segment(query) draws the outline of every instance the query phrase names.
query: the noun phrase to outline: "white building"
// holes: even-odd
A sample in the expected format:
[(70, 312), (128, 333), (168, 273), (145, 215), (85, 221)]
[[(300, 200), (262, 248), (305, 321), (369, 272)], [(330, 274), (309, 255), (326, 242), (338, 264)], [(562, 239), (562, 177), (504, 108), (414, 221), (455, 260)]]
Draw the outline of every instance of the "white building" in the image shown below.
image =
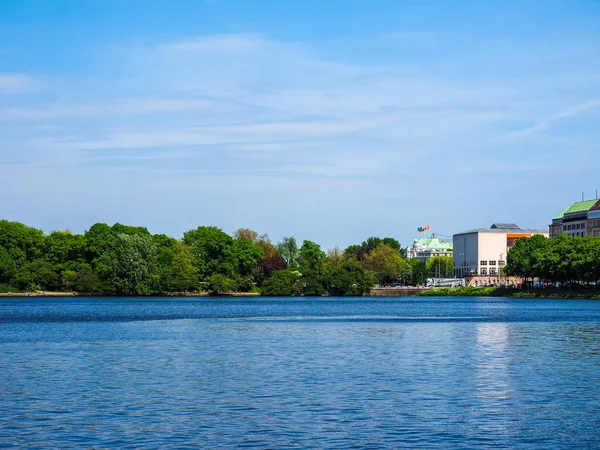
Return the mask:
[(412, 246), (407, 247), (406, 252), (406, 258), (416, 258), (426, 263), (431, 257), (440, 256), (447, 256), (452, 257), (453, 253), (453, 242), (441, 240), (434, 235), (430, 238), (415, 239)]
[(507, 254), (518, 239), (539, 234), (548, 237), (549, 233), (545, 230), (533, 229), (520, 229), (516, 224), (493, 224), (491, 228), (466, 231), (453, 235), (454, 259), (454, 275), (458, 277), (473, 276), (490, 276), (498, 275), (501, 268), (505, 266)]

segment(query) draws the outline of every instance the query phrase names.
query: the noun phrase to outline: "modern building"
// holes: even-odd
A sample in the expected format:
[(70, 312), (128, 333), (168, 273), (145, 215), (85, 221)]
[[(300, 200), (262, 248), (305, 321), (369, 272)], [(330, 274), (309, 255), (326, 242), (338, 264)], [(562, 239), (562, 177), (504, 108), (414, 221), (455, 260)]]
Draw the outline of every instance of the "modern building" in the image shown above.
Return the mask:
[(441, 240), (434, 236), (427, 238), (415, 239), (413, 245), (406, 248), (406, 258), (416, 258), (426, 263), (430, 258), (437, 256), (453, 256), (453, 242), (446, 240)]
[(552, 224), (549, 225), (550, 237), (555, 237), (561, 234), (568, 234), (572, 236), (600, 236), (600, 200), (596, 199), (577, 202), (565, 209), (552, 219)]
[(549, 233), (545, 230), (535, 229), (521, 229), (515, 224), (495, 223), (488, 229), (479, 229), (462, 232), (454, 235), (453, 240), (454, 275), (458, 277), (477, 276), (497, 276), (505, 265), (507, 255), (518, 239), (539, 234), (548, 237)]

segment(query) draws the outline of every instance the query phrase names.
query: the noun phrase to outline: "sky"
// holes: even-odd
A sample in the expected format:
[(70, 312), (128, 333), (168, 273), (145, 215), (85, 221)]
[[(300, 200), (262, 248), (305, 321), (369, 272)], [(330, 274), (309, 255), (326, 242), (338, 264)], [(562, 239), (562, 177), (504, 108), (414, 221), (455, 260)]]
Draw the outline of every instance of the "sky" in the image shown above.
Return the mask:
[(392, 236), (406, 246), (419, 236), (416, 229), (429, 223), (431, 232), (444, 236), (505, 221), (529, 228), (546, 228), (554, 215), (583, 196), (594, 199), (600, 184), (600, 2), (595, 0), (531, 1), (275, 0), (83, 0), (1, 0), (0, 5), (0, 219), (16, 220), (46, 231), (69, 229), (81, 233), (97, 222), (148, 226), (149, 231), (177, 237), (199, 225), (215, 225), (230, 233), (243, 226), (269, 235), (275, 243), (284, 236), (313, 240), (325, 248), (359, 243), (370, 236)]

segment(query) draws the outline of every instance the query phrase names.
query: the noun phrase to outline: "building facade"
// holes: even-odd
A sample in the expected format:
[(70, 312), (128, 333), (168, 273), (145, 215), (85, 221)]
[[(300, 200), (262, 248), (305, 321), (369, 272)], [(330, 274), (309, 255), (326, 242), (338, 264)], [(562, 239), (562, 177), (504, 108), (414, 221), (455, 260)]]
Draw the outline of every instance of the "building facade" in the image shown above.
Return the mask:
[(548, 231), (535, 229), (522, 229), (514, 224), (494, 224), (488, 229), (476, 229), (453, 235), (454, 276), (458, 277), (479, 276), (498, 276), (501, 269), (505, 266), (508, 253), (518, 239), (539, 234), (549, 237)]
[(406, 252), (406, 257), (418, 259), (426, 263), (431, 258), (437, 256), (453, 256), (453, 242), (438, 239), (435, 235), (430, 238), (415, 239), (412, 246), (407, 247)]
[(572, 236), (600, 236), (600, 199), (577, 202), (564, 210), (552, 219), (552, 222), (549, 227), (550, 237), (555, 237), (561, 234), (568, 234)]

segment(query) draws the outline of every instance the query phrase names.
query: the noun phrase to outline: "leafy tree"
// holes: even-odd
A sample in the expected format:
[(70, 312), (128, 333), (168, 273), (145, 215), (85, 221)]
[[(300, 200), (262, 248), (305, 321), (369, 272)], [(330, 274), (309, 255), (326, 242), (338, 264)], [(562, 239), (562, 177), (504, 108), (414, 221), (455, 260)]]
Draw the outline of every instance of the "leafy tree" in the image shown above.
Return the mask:
[(359, 254), (362, 250), (362, 246), (360, 245), (355, 244), (347, 247), (344, 251), (344, 256), (348, 258), (352, 258), (356, 260), (361, 259), (360, 257), (359, 259)]
[(351, 257), (357, 261), (364, 262), (367, 256), (382, 243), (395, 250), (401, 255), (402, 251), (400, 247), (400, 243), (395, 239), (390, 237), (382, 238), (371, 236), (359, 246), (360, 245), (351, 245), (345, 249), (344, 253), (347, 257)]
[(80, 292), (93, 293), (102, 292), (104, 291), (102, 283), (99, 277), (90, 270), (84, 269), (76, 273), (76, 278), (74, 282), (74, 289)]
[(115, 241), (115, 235), (110, 226), (105, 223), (97, 223), (84, 233), (84, 237), (86, 248), (87, 261), (90, 263), (95, 264), (97, 258), (99, 257), (109, 250)]
[(207, 279), (214, 274), (220, 274), (230, 278), (235, 277), (235, 270), (237, 263), (235, 256), (233, 242), (233, 238), (222, 231), (220, 228), (212, 226), (201, 226), (196, 229), (185, 232), (183, 242), (192, 248), (196, 258), (196, 262), (201, 278)]
[(298, 247), (296, 241), (294, 237), (284, 237), (280, 243), (278, 243), (276, 247), (279, 254), (284, 260), (289, 268), (296, 268), (296, 260), (298, 256)]
[(274, 272), (271, 278), (267, 279), (262, 286), (262, 295), (269, 296), (293, 296), (301, 293), (300, 276), (299, 272), (288, 269)]
[(274, 272), (283, 270), (287, 269), (287, 265), (281, 256), (277, 255), (272, 255), (274, 256), (265, 257), (260, 260), (259, 265), (259, 269), (258, 274), (256, 278), (261, 285), (264, 281), (264, 280), (270, 278)]
[(15, 274), (16, 269), (16, 265), (13, 259), (9, 253), (4, 247), (0, 246), (0, 282), (9, 282)]
[(453, 275), (453, 258), (448, 256), (434, 256), (427, 261), (427, 269), (429, 276), (437, 278), (451, 278)]
[(390, 237), (386, 237), (381, 240), (382, 241), (380, 242), (384, 244), (400, 253), (401, 251), (401, 247), (400, 242), (395, 239)]
[(111, 228), (114, 235), (121, 234), (134, 235), (142, 237), (150, 237), (151, 235), (146, 227), (140, 227), (124, 225), (119, 223), (115, 223)]
[(116, 240), (110, 251), (100, 256), (99, 267), (103, 270), (99, 275), (104, 279), (112, 283), (117, 293), (128, 295), (147, 295), (155, 291), (155, 287), (158, 282), (158, 259), (156, 245), (149, 236), (142, 236), (135, 234), (130, 235), (121, 233), (116, 236)]
[(172, 258), (170, 275), (171, 285), (176, 291), (183, 291), (197, 288), (199, 281), (198, 277), (199, 273), (197, 266), (194, 264), (195, 260), (193, 249), (180, 241), (176, 241)]
[(223, 275), (218, 273), (212, 275), (209, 280), (208, 287), (211, 292), (220, 293), (227, 293), (236, 291), (238, 286), (234, 280)]
[(321, 249), (319, 245), (311, 241), (305, 240), (298, 253), (297, 263), (302, 276), (301, 283), (304, 295), (320, 295), (326, 292), (322, 282), (326, 254)]
[(26, 263), (18, 269), (15, 275), (15, 280), (19, 288), (27, 290), (35, 290), (39, 289), (43, 290), (47, 290), (55, 288), (59, 285), (59, 277), (53, 269), (52, 265), (47, 261), (42, 259), (38, 259), (31, 262)]
[(257, 243), (259, 239), (258, 231), (257, 233), (256, 231), (246, 228), (240, 228), (234, 232), (233, 237), (235, 240), (246, 239), (253, 243)]
[(304, 275), (313, 275), (318, 276), (322, 274), (326, 255), (321, 249), (319, 245), (306, 239), (299, 251), (297, 261), (300, 271)]
[(385, 244), (381, 243), (366, 256), (364, 264), (366, 268), (374, 272), (378, 280), (382, 283), (387, 283), (398, 280), (402, 277), (403, 260), (398, 251), (393, 249)]
[(427, 277), (429, 276), (425, 262), (415, 258), (410, 258), (406, 259), (404, 265), (402, 269), (402, 279), (405, 285), (412, 286), (425, 285)]
[(346, 259), (344, 254), (339, 247), (336, 247), (328, 250), (325, 264), (329, 267), (340, 267)]
[(236, 263), (236, 273), (241, 276), (251, 276), (255, 273), (260, 261), (264, 255), (262, 247), (254, 243), (250, 240), (246, 238), (243, 238), (234, 240), (233, 245), (233, 251)]
[(42, 256), (44, 248), (44, 235), (42, 231), (25, 225), (18, 222), (12, 222), (5, 220), (0, 220), (0, 246), (4, 248), (9, 254), (12, 260), (18, 265), (22, 265), (27, 261), (31, 261)]
[(365, 270), (362, 266), (352, 259), (343, 261), (340, 265), (328, 265), (325, 270), (324, 285), (329, 292), (334, 295), (351, 295), (353, 296), (362, 295), (372, 289), (375, 283), (374, 277), (370, 272)]
[(278, 256), (278, 253), (276, 248), (272, 243), (268, 235), (266, 234), (261, 235), (256, 243), (258, 245), (262, 248), (263, 252), (265, 258), (268, 258)]
[(75, 234), (68, 231), (55, 231), (49, 234), (45, 239), (45, 258), (55, 267), (57, 271), (68, 270), (77, 271), (88, 266), (86, 259), (86, 244), (84, 236)]

